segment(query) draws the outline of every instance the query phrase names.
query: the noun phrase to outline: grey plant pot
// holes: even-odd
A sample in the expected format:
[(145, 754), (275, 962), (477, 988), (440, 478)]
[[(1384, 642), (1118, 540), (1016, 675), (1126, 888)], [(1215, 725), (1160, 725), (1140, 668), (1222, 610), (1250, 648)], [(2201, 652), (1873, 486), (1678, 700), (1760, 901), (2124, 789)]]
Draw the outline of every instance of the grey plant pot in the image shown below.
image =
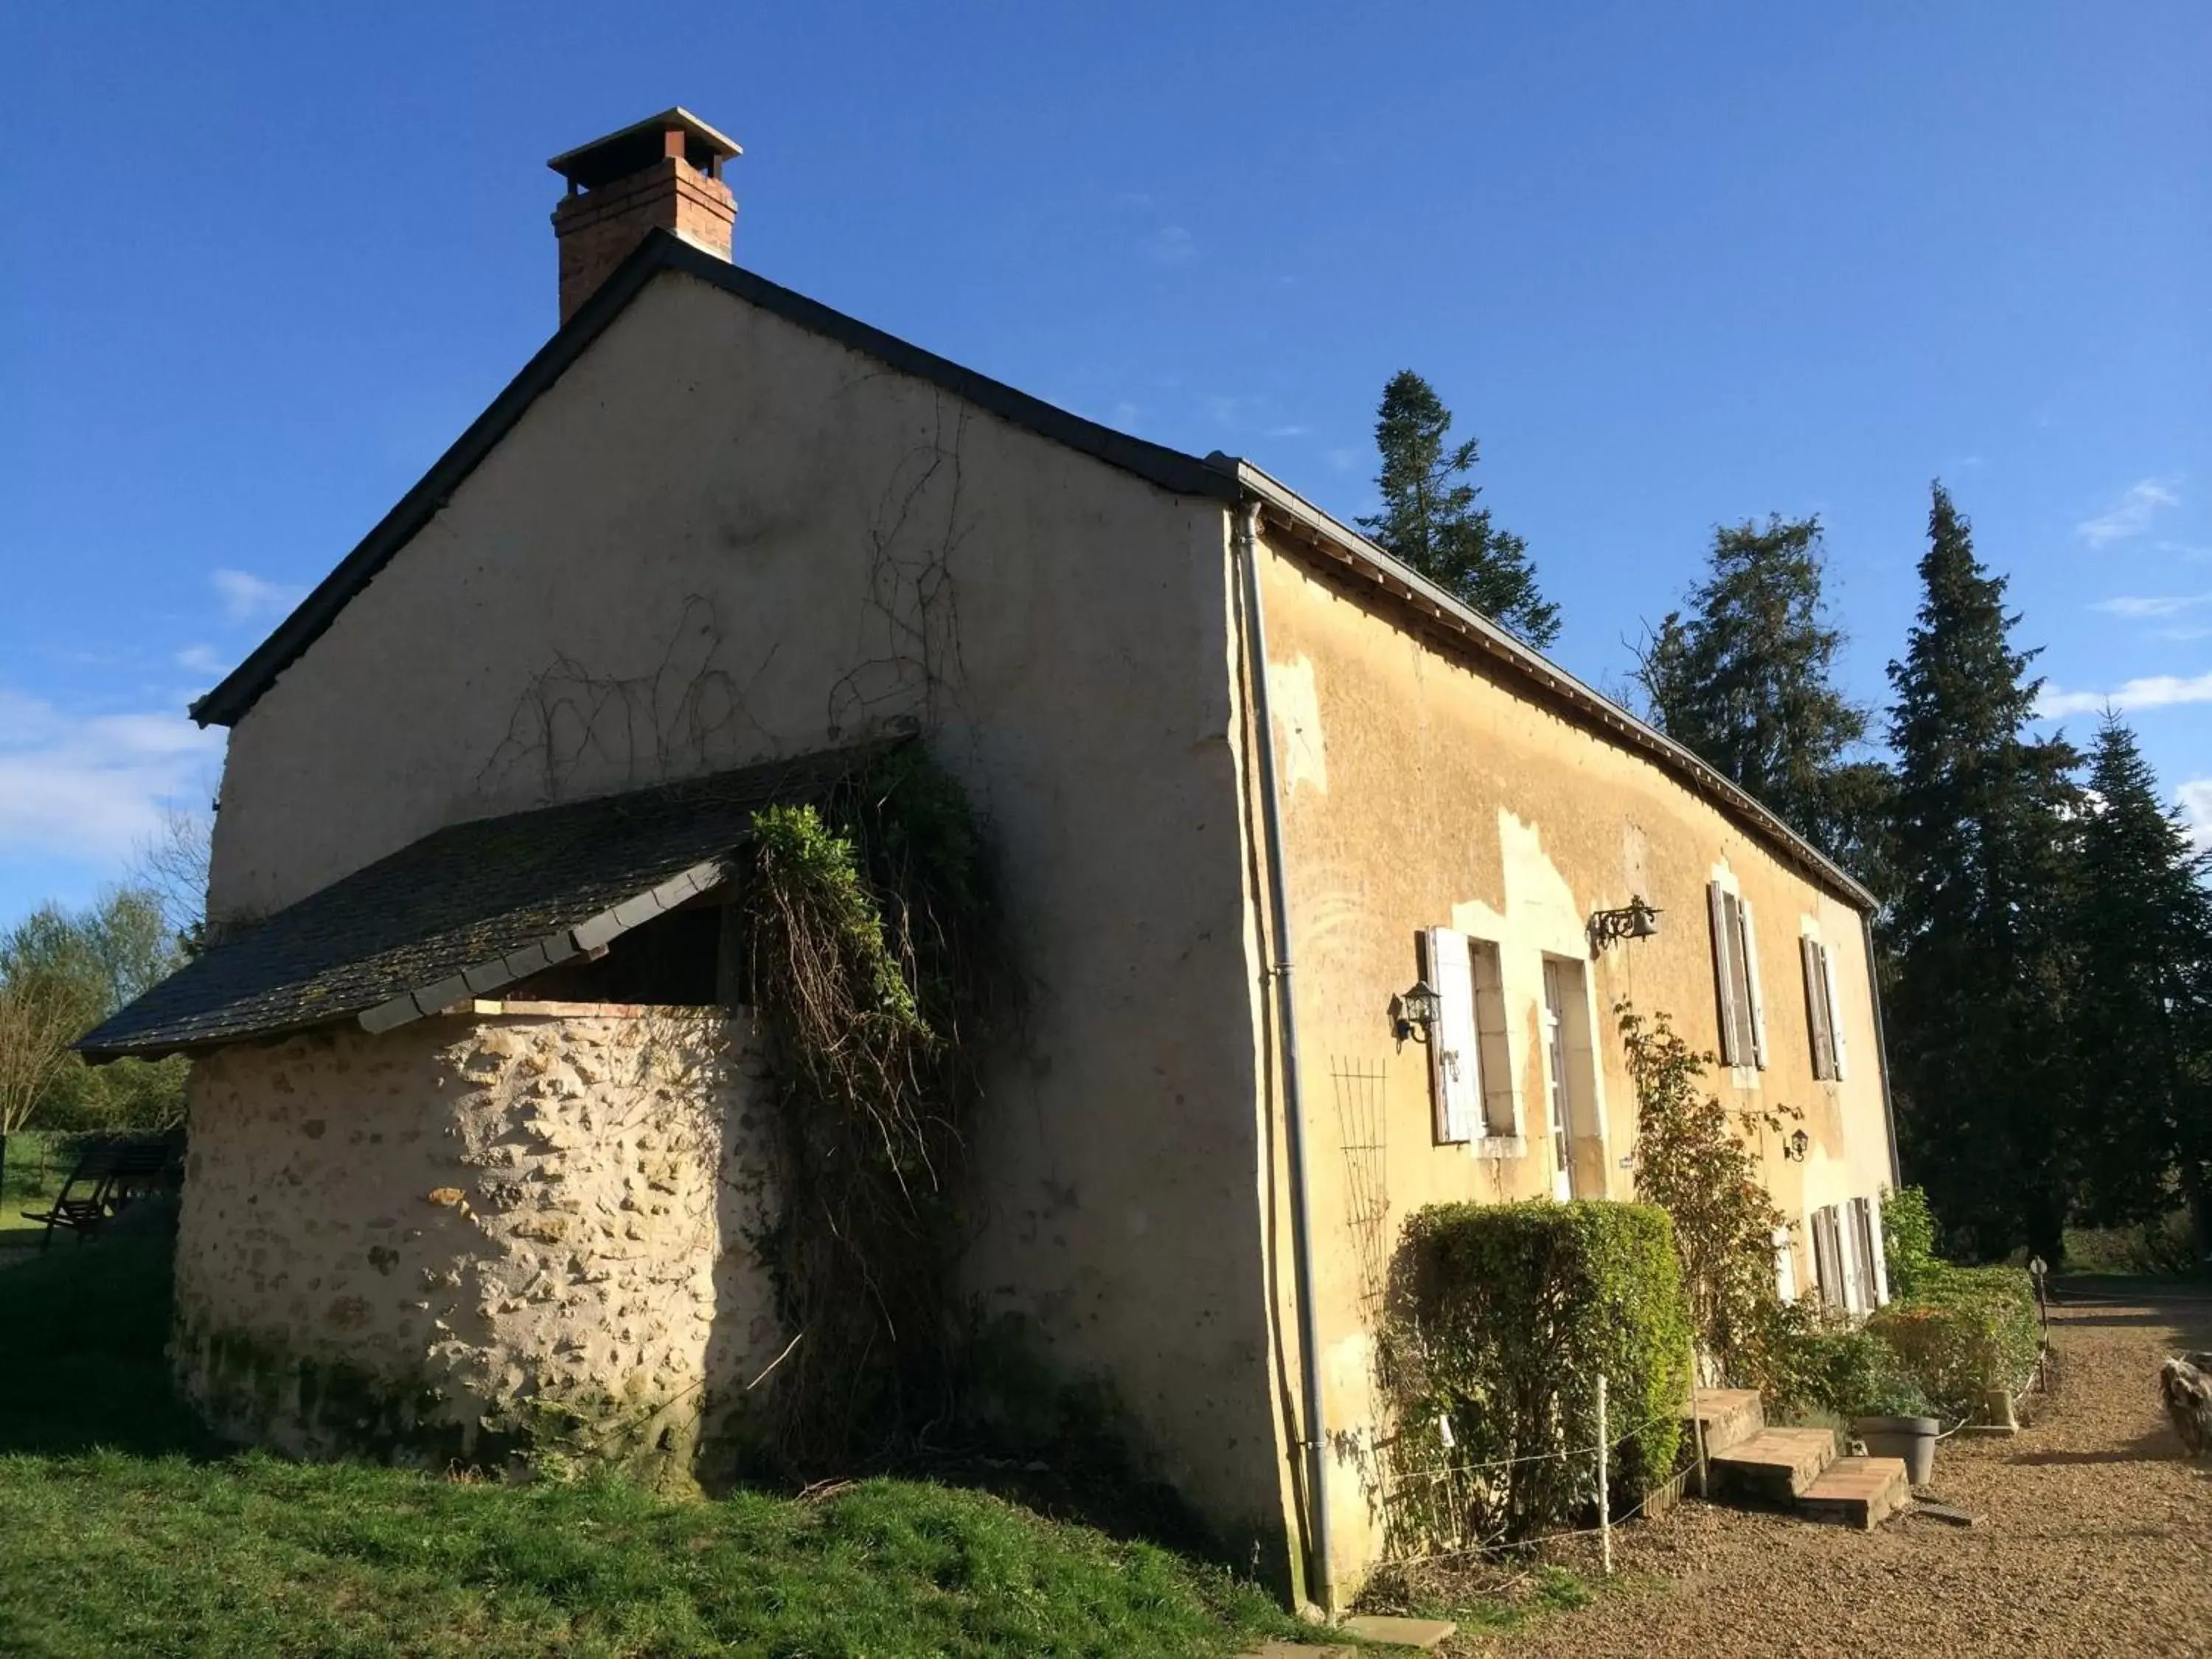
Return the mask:
[(1899, 1457), (1905, 1462), (1910, 1483), (1917, 1488), (1930, 1482), (1940, 1423), (1934, 1418), (1868, 1416), (1854, 1419), (1853, 1432), (1865, 1443), (1869, 1455)]

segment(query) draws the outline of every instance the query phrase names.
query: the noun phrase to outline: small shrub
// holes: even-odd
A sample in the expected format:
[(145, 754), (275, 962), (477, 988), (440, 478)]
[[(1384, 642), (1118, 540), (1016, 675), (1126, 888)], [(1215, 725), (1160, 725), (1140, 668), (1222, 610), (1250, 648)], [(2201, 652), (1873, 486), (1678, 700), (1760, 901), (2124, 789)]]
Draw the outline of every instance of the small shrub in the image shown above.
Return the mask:
[(1984, 1395), (1996, 1389), (2021, 1389), (2031, 1377), (2041, 1349), (2041, 1331), (2031, 1281), (2023, 1270), (2001, 1267), (1966, 1268), (1943, 1266), (1921, 1285), (1916, 1301), (1894, 1304), (1870, 1316), (1866, 1328), (1894, 1352), (1942, 1416), (1978, 1415)]
[(1776, 1399), (1785, 1412), (1828, 1414), (1845, 1423), (1863, 1415), (1914, 1416), (1931, 1414), (1932, 1405), (1917, 1376), (1896, 1350), (1872, 1329), (1829, 1319), (1808, 1304), (1798, 1304), (1778, 1323)]
[[(1391, 1522), (1399, 1548), (1517, 1540), (1573, 1522), (1595, 1499), (1595, 1379), (1607, 1377), (1613, 1498), (1624, 1510), (1674, 1471), (1687, 1383), (1690, 1329), (1671, 1223), (1654, 1206), (1595, 1201), (1532, 1202), (1490, 1206), (1461, 1204), (1429, 1207), (1410, 1218), (1398, 1266), (1382, 1370), (1397, 1413)], [(1500, 1469), (1475, 1467), (1525, 1458)]]
[(1911, 1301), (1922, 1288), (1946, 1268), (1936, 1249), (1936, 1226), (1923, 1189), (1909, 1185), (1884, 1194), (1881, 1207), (1885, 1261), (1891, 1293), (1899, 1300)]

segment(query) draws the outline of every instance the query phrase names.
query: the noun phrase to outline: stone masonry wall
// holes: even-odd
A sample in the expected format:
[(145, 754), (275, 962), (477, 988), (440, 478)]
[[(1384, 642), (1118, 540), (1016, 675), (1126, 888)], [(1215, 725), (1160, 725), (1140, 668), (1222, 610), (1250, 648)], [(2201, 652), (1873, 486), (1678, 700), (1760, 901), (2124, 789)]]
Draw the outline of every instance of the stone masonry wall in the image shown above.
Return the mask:
[(191, 1153), (179, 1243), (175, 1366), (185, 1393), (222, 1433), (311, 1456), (362, 1451), (433, 1467), (612, 1461), (657, 1479), (690, 1480), (704, 1454), (742, 1438), (744, 1389), (782, 1346), (771, 1287), (749, 1243), (769, 1218), (764, 1116), (755, 1121), (758, 1069), (748, 1028), (715, 1014), (533, 1006), (537, 1012), (427, 1019), (374, 1037), (348, 1027), (223, 1050), (196, 1064), (191, 1085)]

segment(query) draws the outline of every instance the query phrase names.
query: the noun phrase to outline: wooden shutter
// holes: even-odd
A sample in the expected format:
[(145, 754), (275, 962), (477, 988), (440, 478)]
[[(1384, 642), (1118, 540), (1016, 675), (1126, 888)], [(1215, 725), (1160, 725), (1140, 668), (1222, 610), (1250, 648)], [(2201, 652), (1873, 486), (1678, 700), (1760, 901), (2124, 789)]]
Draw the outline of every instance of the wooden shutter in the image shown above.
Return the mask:
[(1801, 938), (1805, 988), (1814, 1079), (1826, 1081), (1835, 1077), (1830, 1009), (1830, 998), (1825, 963), (1825, 950), (1810, 936)]
[(1870, 1251), (1865, 1242), (1863, 1200), (1848, 1200), (1838, 1211), (1839, 1253), (1844, 1260), (1844, 1305), (1850, 1313), (1864, 1313), (1870, 1309)]
[(1708, 885), (1714, 957), (1721, 1057), (1723, 1063), (1733, 1066), (1741, 1063), (1742, 1045), (1740, 1042), (1736, 1020), (1737, 1002), (1732, 967), (1733, 957), (1732, 896), (1716, 882)]
[(1447, 927), (1427, 929), (1425, 975), (1439, 1000), (1439, 1015), (1430, 1033), (1429, 1043), (1436, 1140), (1442, 1144), (1462, 1143), (1475, 1139), (1480, 1120), (1480, 1086), (1479, 1047), (1469, 940), (1466, 935)]
[(1848, 1077), (1842, 1011), (1832, 953), (1823, 945), (1820, 952), (1823, 989), (1827, 1012), (1832, 1075), (1839, 1081)]
[(1866, 1207), (1869, 1258), (1871, 1264), (1871, 1288), (1875, 1307), (1886, 1305), (1890, 1302), (1880, 1197), (1876, 1195), (1863, 1200)]
[(1763, 1069), (1767, 1064), (1766, 1035), (1753, 909), (1748, 899), (1736, 899), (1742, 950), (1742, 979), (1749, 1036), (1751, 1063)]

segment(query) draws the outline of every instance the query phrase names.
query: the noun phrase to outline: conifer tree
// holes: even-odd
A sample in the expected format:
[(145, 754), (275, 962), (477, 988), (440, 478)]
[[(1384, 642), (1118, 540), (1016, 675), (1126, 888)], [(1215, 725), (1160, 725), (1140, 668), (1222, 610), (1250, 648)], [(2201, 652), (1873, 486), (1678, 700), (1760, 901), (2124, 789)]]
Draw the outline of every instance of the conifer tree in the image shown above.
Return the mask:
[(1459, 599), (1540, 647), (1552, 643), (1560, 629), (1559, 611), (1538, 589), (1522, 538), (1493, 526), (1488, 508), (1475, 505), (1480, 490), (1468, 478), (1480, 453), (1475, 438), (1446, 447), (1452, 416), (1426, 380), (1409, 369), (1395, 375), (1386, 386), (1375, 428), (1382, 466), (1376, 480), (1383, 501), (1381, 514), (1358, 520), (1381, 547)]
[(1876, 881), (1889, 776), (1879, 762), (1850, 757), (1866, 738), (1870, 714), (1837, 689), (1832, 675), (1844, 635), (1829, 622), (1823, 589), (1825, 556), (1818, 517), (1790, 521), (1771, 514), (1763, 527), (1752, 521), (1716, 528), (1705, 579), (1689, 592), (1687, 611), (1669, 612), (1641, 653), (1638, 673), (1656, 725), (1704, 758), (1865, 880)]
[(2206, 1125), (2208, 995), (2212, 995), (2212, 896), (2203, 884), (2212, 856), (2193, 850), (2178, 816), (2165, 807), (2131, 730), (2108, 711), (2091, 754), (2088, 800), (2081, 830), (2081, 874), (2073, 933), (2080, 962), (2075, 1051), (2087, 1107), (2078, 1126), (2086, 1207), (2091, 1218), (2109, 1224), (2149, 1219), (2171, 1205), (2177, 1179), (2202, 1231), (2207, 1218)]
[(1974, 555), (1969, 525), (1939, 482), (1933, 488), (1927, 552), (1918, 565), (1924, 593), (1903, 660), (1892, 662), (1891, 738), (1898, 778), (1891, 832), (1898, 893), (1883, 921), (1890, 957), (1887, 1001), (1901, 1149), (1909, 1176), (1925, 1187), (1955, 1249), (1994, 1256), (2024, 1241), (2057, 1266), (2073, 1190), (2072, 1072), (2067, 1024), (2074, 971), (2067, 935), (2069, 879), (2080, 798), (2070, 779), (2079, 758), (2063, 740), (2039, 741), (2027, 732), (2040, 684), (2027, 672), (2035, 652), (2014, 649), (2003, 577), (1992, 575)]

